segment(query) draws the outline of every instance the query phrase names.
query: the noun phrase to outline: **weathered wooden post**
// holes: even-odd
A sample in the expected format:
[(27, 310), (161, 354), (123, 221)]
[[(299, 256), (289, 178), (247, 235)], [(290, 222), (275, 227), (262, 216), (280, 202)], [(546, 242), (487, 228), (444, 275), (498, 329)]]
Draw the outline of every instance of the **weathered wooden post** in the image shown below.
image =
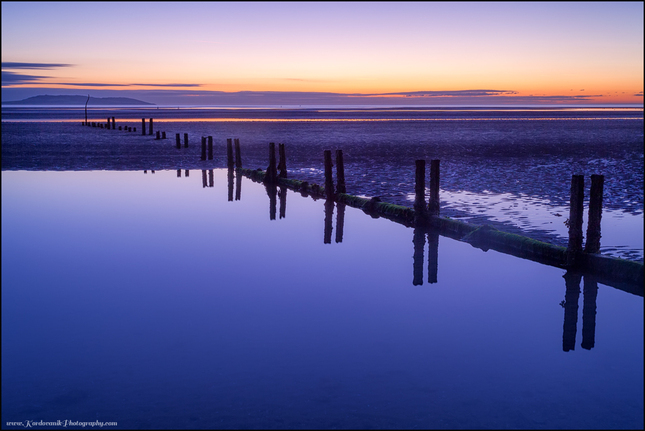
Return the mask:
[(184, 133), (184, 148), (188, 148), (188, 133)]
[(208, 136), (208, 160), (213, 160), (213, 138), (212, 136)]
[(436, 159), (431, 161), (430, 174), (430, 192), (428, 208), (430, 215), (439, 215), (440, 211), (440, 200), (439, 196), (440, 176), (440, 160)]
[(577, 329), (578, 311), (578, 303), (580, 292), (580, 282), (583, 275), (569, 271), (562, 277), (565, 279), (566, 293), (565, 291), (564, 311), (563, 338), (563, 351), (567, 352), (575, 349), (575, 341)]
[(118, 129), (119, 130), (121, 131), (123, 128), (122, 126), (119, 126)]
[(236, 168), (242, 168), (241, 154), (240, 149), (240, 143), (238, 138), (234, 138), (235, 154), (235, 164)]
[(426, 164), (425, 160), (415, 160), (415, 199), (414, 203), (415, 225), (423, 222), (426, 218), (426, 210), (425, 187), (425, 178)]
[(154, 139), (159, 140), (160, 138), (160, 131), (156, 131), (156, 138)]
[(427, 237), (429, 246), (428, 250), (429, 254), (428, 261), (428, 283), (432, 284), (437, 283), (438, 275), (438, 259), (439, 237), (439, 233), (433, 230), (427, 233)]
[(231, 138), (227, 138), (227, 166), (230, 170), (234, 167), (233, 152), (233, 147), (232, 140)]
[(287, 178), (286, 156), (285, 153), (285, 145), (281, 143), (279, 145), (279, 160), (278, 167), (279, 171), (280, 171), (278, 176), (281, 178)]
[(203, 137), (202, 135), (201, 142), (201, 161), (206, 160), (206, 137)]
[(598, 253), (600, 249), (601, 227), (602, 208), (604, 181), (604, 175), (591, 175), (591, 185), (588, 218), (587, 237), (585, 247), (585, 252), (590, 253)]
[[(202, 182), (203, 188), (205, 188), (207, 187), (207, 183), (206, 170), (202, 170)], [(204, 139), (203, 137), (202, 139)]]
[(569, 237), (567, 251), (567, 264), (572, 266), (575, 262), (575, 255), (582, 250), (582, 246), (583, 236), (582, 232), (583, 214), (584, 186), (584, 175), (572, 175), (571, 186), (569, 225)]
[(111, 129), (111, 123), (112, 125), (111, 118), (109, 117), (107, 117), (107, 128), (110, 129)]
[(149, 133), (147, 134), (152, 135), (153, 133), (153, 118), (150, 118), (149, 121)]
[(275, 143), (271, 142), (269, 145), (269, 165), (266, 172), (265, 177), (265, 183), (269, 183), (272, 184), (276, 182), (277, 176), (276, 160), (275, 149)]
[(415, 227), (413, 234), (413, 285), (415, 286), (423, 284), (423, 269), (424, 259), (425, 237), (425, 233), (422, 228)]
[(161, 138), (164, 139), (166, 139), (166, 132), (164, 131), (163, 130)]
[(331, 150), (324, 150), (324, 161), (325, 183), (325, 189), (326, 199), (333, 200), (335, 195), (334, 190), (333, 178), (332, 169), (333, 165), (332, 163)]
[(344, 231), (344, 220), (345, 210), (346, 204), (342, 203), (337, 203), (337, 211), (336, 226), (336, 230), (335, 243), (342, 243)]
[(337, 178), (336, 193), (346, 193), (346, 188), (344, 168), (343, 154), (342, 150), (338, 149), (336, 151), (336, 164)]
[(112, 129), (115, 130), (116, 128), (115, 117), (113, 116), (111, 117), (112, 125)]
[(90, 98), (89, 94), (85, 104), (85, 125), (88, 125), (87, 112), (87, 106), (90, 99)]
[(180, 134), (178, 133), (176, 133), (176, 148), (179, 149), (181, 148), (180, 138)]
[(145, 118), (142, 118), (142, 136), (145, 136), (146, 132), (145, 134)]
[(596, 303), (598, 288), (596, 277), (589, 275), (584, 275), (583, 305), (582, 328), (582, 340), (581, 347), (587, 350), (589, 350), (595, 346), (596, 307)]
[(324, 209), (325, 213), (324, 220), (324, 244), (331, 244), (331, 237), (333, 228), (332, 226), (334, 205), (334, 201), (330, 199), (327, 199), (324, 204)]

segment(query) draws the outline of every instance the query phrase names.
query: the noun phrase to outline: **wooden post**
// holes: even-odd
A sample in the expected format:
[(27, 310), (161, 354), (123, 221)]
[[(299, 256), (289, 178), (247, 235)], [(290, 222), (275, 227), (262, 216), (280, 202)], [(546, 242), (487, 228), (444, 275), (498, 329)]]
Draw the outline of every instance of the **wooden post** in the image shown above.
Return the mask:
[(208, 136), (208, 160), (213, 160), (213, 138), (212, 136)]
[(588, 217), (587, 238), (585, 248), (585, 252), (590, 253), (598, 253), (600, 249), (601, 227), (602, 205), (603, 197), (604, 179), (604, 175), (591, 175), (591, 185)]
[(145, 132), (145, 118), (142, 118), (142, 134), (144, 137), (146, 133)]
[(324, 161), (325, 183), (325, 189), (326, 199), (330, 199), (333, 200), (335, 195), (334, 190), (332, 167), (333, 167), (331, 155), (331, 150), (324, 150)]
[(184, 133), (184, 148), (188, 148), (188, 134), (186, 133)]
[(575, 341), (577, 329), (578, 311), (578, 304), (580, 292), (580, 282), (582, 277), (581, 274), (568, 271), (564, 276), (566, 289), (565, 295), (564, 312), (563, 337), (563, 351), (567, 352), (575, 349)]
[(265, 182), (272, 184), (276, 182), (277, 176), (276, 160), (275, 149), (275, 143), (271, 142), (269, 145), (269, 165), (266, 172), (265, 178)]
[(180, 138), (180, 134), (178, 133), (176, 133), (176, 148), (179, 149), (181, 148)]
[(156, 138), (154, 139), (159, 140), (160, 138), (160, 131), (156, 131)]
[(202, 137), (201, 146), (201, 160), (206, 160), (206, 137)]
[(425, 178), (426, 164), (425, 160), (415, 160), (415, 199), (414, 203), (415, 219), (415, 224), (423, 221), (426, 217), (425, 183)]
[(413, 234), (413, 285), (415, 286), (423, 284), (423, 269), (424, 259), (425, 237), (425, 232), (420, 228), (415, 228)]
[[(128, 132), (132, 132), (132, 130), (133, 132), (132, 127), (129, 126), (128, 128)], [(134, 129), (135, 133), (136, 131), (136, 126)]]
[(87, 114), (87, 105), (90, 99), (90, 98), (89, 94), (85, 104), (85, 125), (88, 125)]
[(571, 190), (569, 224), (569, 236), (567, 252), (568, 255), (567, 260), (568, 265), (573, 265), (576, 253), (582, 251), (582, 246), (583, 236), (582, 232), (583, 214), (584, 186), (584, 175), (572, 175)]
[(121, 131), (123, 129), (122, 126), (119, 126), (118, 129), (119, 130)]
[(166, 139), (166, 132), (164, 131), (163, 130), (161, 138), (164, 139)]
[(436, 160), (431, 160), (430, 175), (430, 192), (428, 208), (430, 215), (439, 215), (440, 211), (439, 184), (440, 186), (440, 160), (434, 159)]
[(153, 118), (150, 118), (149, 121), (149, 133), (147, 134), (152, 135), (153, 133)]
[(111, 119), (112, 123), (112, 129), (115, 130), (116, 128), (115, 118), (114, 115)]
[(235, 137), (234, 141), (235, 157), (235, 167), (238, 168), (242, 168), (241, 156), (239, 139)]
[(278, 162), (279, 176), (281, 178), (287, 178), (286, 158), (285, 151), (285, 145), (281, 143), (279, 145), (279, 164)]
[(227, 138), (227, 166), (230, 170), (234, 167), (233, 152), (233, 147), (232, 140), (231, 138)]
[(336, 188), (336, 193), (346, 193), (346, 189), (344, 169), (343, 153), (341, 149), (337, 149), (336, 152), (337, 183)]

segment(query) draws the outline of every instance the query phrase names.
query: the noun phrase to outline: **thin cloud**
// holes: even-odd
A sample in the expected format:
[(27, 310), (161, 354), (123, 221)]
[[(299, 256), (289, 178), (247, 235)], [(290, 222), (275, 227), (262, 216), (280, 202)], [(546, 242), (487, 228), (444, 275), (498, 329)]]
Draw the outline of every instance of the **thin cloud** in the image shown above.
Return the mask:
[(35, 63), (13, 62), (2, 62), (2, 69), (51, 69), (63, 67), (73, 67), (73, 64), (53, 63)]
[(42, 79), (48, 78), (48, 76), (43, 76), (23, 74), (12, 72), (2, 70), (1, 75), (2, 86), (9, 85), (16, 85), (32, 83), (39, 81)]
[(159, 87), (200, 87), (204, 84), (180, 84), (176, 83), (166, 84), (150, 84), (137, 83), (133, 84), (128, 84), (126, 85), (135, 86), (140, 86)]
[(643, 91), (642, 91), (638, 93), (633, 94), (635, 95), (633, 96), (639, 97), (643, 97), (644, 95)]

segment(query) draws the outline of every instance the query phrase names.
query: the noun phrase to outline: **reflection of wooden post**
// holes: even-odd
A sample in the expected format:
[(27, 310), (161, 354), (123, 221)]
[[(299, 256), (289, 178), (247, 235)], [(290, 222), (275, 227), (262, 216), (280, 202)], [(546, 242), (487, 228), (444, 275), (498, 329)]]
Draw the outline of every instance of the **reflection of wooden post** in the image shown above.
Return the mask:
[(233, 150), (232, 139), (231, 138), (227, 138), (227, 167), (231, 170), (234, 166), (233, 154)]
[(591, 175), (591, 185), (588, 217), (587, 238), (585, 248), (586, 253), (598, 253), (600, 249), (601, 227), (602, 205), (603, 197), (604, 179), (604, 175)]
[(325, 213), (324, 222), (324, 244), (331, 244), (332, 225), (334, 205), (334, 200), (326, 199), (324, 206)]
[(344, 219), (345, 209), (346, 205), (342, 203), (337, 203), (337, 211), (336, 226), (336, 230), (335, 243), (342, 243), (344, 231)]
[(181, 169), (177, 169), (177, 177), (180, 178), (181, 176)]
[(432, 284), (437, 283), (438, 275), (438, 257), (439, 239), (439, 235), (437, 231), (432, 231), (427, 233), (429, 247), (428, 250), (429, 254), (428, 261), (428, 283)]
[(566, 291), (565, 296), (564, 313), (563, 336), (563, 351), (575, 350), (575, 341), (577, 328), (578, 312), (578, 304), (580, 289), (581, 274), (575, 273), (568, 271), (563, 277), (565, 280)]
[(413, 244), (414, 248), (413, 257), (413, 285), (417, 286), (423, 284), (423, 268), (424, 258), (425, 236), (425, 232), (419, 228), (415, 228), (413, 234)]
[(232, 167), (228, 167), (228, 173), (227, 177), (228, 181), (228, 201), (233, 201), (234, 183), (234, 171)]
[(337, 178), (336, 193), (346, 193), (346, 189), (344, 167), (343, 154), (342, 150), (338, 149), (336, 151), (336, 164)]
[(241, 154), (240, 149), (240, 143), (238, 138), (234, 138), (235, 152), (235, 164), (236, 168), (242, 168)]
[(213, 138), (212, 136), (208, 136), (208, 160), (213, 160)]
[(329, 199), (333, 200), (335, 195), (334, 190), (333, 177), (332, 170), (332, 166), (331, 150), (324, 150), (324, 161), (325, 183), (325, 187), (326, 199)]
[(425, 206), (426, 208), (425, 191), (425, 178), (426, 164), (425, 160), (415, 160), (415, 199), (414, 204), (415, 224), (424, 220), (426, 213)]
[(439, 195), (440, 179), (440, 160), (434, 159), (436, 160), (431, 160), (430, 175), (430, 192), (428, 208), (430, 215), (438, 215), (440, 212), (440, 199)]
[(213, 169), (211, 169), (208, 171), (209, 177), (209, 187), (214, 187), (214, 173)]
[(152, 135), (153, 133), (153, 118), (150, 118), (149, 121), (149, 133), (147, 134)]
[(598, 288), (597, 281), (594, 276), (586, 275), (584, 277), (583, 303), (582, 330), (582, 340), (581, 347), (587, 350), (589, 350), (594, 347), (595, 343), (596, 310), (596, 303)]
[(145, 118), (142, 118), (142, 134), (144, 137), (146, 133), (145, 132)]
[(236, 173), (236, 186), (235, 199), (236, 201), (241, 199), (241, 180), (242, 176), (239, 171), (237, 172)]
[(203, 188), (205, 188), (207, 187), (207, 183), (206, 170), (202, 170), (202, 180)]
[(584, 175), (573, 175), (571, 182), (570, 214), (569, 217), (569, 236), (567, 252), (567, 263), (570, 265), (574, 264), (575, 255), (582, 250), (582, 246), (583, 236), (582, 232), (583, 212), (584, 186)]
[(185, 170), (185, 177), (189, 177), (189, 170)]
[(281, 219), (286, 217), (286, 204), (287, 188), (282, 186), (281, 186), (279, 190), (278, 196), (279, 200), (279, 218)]
[(188, 146), (188, 134), (186, 133), (184, 133), (184, 148), (187, 148)]
[(285, 151), (285, 145), (281, 143), (279, 145), (279, 160), (278, 167), (279, 171), (280, 171), (278, 176), (281, 178), (287, 178), (286, 158)]
[(181, 148), (180, 138), (180, 134), (178, 133), (176, 133), (176, 148), (179, 149)]
[(276, 220), (277, 200), (277, 188), (275, 183), (266, 183), (265, 186), (267, 193), (269, 197), (270, 205), (270, 220)]
[(201, 147), (202, 145), (201, 152), (201, 160), (206, 160), (206, 139), (207, 138), (203, 137), (201, 139)]

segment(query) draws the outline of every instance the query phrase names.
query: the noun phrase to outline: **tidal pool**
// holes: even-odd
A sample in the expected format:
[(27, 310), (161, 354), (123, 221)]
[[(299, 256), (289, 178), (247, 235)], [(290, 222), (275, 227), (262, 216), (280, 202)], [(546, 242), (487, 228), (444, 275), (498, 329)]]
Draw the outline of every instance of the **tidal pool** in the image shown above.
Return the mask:
[(643, 298), (582, 278), (563, 277), (566, 271), (413, 230), (349, 207), (340, 209), (287, 190), (270, 199), (264, 186), (243, 178), (230, 189), (227, 170), (157, 171), (2, 171), (2, 423), (57, 420), (117, 422), (116, 428), (545, 428), (640, 429), (643, 425)]

